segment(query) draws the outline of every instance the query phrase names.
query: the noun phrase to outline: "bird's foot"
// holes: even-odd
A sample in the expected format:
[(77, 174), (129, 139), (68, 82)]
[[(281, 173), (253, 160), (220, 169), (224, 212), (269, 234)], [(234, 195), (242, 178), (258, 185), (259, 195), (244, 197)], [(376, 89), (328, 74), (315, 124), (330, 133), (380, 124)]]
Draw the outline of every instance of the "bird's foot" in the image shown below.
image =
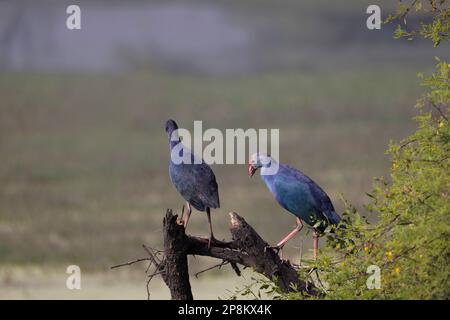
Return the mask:
[(211, 245), (220, 243), (220, 241), (216, 239), (213, 235), (211, 235), (208, 240), (208, 249), (212, 248), (211, 247)]
[(276, 245), (278, 246), (267, 246), (264, 248), (264, 252), (265, 252), (270, 249), (275, 251), (275, 253), (280, 254), (280, 252), (282, 256), (282, 252), (283, 246)]

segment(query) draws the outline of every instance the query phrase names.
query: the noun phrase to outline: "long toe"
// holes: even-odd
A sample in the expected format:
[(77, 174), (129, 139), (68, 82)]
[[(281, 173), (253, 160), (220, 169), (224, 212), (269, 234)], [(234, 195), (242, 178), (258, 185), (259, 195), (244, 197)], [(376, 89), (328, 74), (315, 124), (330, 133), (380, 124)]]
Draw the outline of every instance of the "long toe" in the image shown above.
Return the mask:
[(233, 242), (231, 241), (221, 241), (215, 238), (213, 234), (212, 236), (209, 237), (209, 248), (212, 246), (210, 245), (214, 245), (218, 247), (226, 247), (232, 245)]
[(212, 244), (218, 243), (218, 241), (215, 237), (211, 235), (208, 240), (208, 249), (210, 249)]

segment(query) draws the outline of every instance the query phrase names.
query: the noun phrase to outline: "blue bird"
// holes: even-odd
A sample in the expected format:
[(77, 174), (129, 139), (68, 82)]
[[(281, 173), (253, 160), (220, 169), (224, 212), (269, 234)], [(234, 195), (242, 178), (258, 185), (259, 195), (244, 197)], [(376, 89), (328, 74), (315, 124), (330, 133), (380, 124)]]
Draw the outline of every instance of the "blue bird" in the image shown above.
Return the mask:
[[(212, 242), (216, 241), (213, 234), (211, 219), (210, 209), (220, 208), (220, 203), (219, 199), (218, 186), (215, 176), (211, 168), (201, 159), (200, 160), (187, 148), (183, 145), (178, 135), (178, 126), (174, 120), (167, 120), (165, 129), (168, 136), (171, 155), (169, 166), (169, 174), (172, 183), (185, 200), (187, 210), (185, 218), (183, 213), (183, 222), (186, 229), (192, 210), (191, 206), (202, 212), (206, 211), (209, 225), (210, 233), (208, 244), (209, 248)], [(183, 159), (188, 159), (191, 161), (173, 161), (174, 154)]]
[[(317, 258), (318, 244), (318, 234), (324, 231), (328, 225), (338, 225), (341, 219), (336, 212), (330, 199), (326, 193), (311, 179), (300, 171), (285, 164), (278, 164), (271, 157), (261, 153), (255, 153), (250, 159), (248, 166), (248, 174), (251, 178), (259, 168), (261, 176), (267, 187), (279, 204), (285, 209), (297, 217), (297, 226), (273, 248), (278, 251), (282, 249), (285, 244), (303, 228), (303, 221), (313, 228), (314, 252), (314, 258)], [(271, 173), (270, 166), (278, 165), (278, 171), (274, 174)]]

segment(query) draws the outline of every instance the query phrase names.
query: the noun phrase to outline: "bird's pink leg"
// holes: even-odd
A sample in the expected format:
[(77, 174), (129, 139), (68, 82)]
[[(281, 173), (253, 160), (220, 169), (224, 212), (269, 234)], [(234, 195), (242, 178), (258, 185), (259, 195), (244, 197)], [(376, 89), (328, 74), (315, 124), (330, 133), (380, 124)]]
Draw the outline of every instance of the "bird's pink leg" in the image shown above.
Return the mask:
[(302, 221), (301, 221), (298, 217), (296, 221), (297, 223), (297, 224), (295, 228), (275, 246), (280, 250), (281, 250), (286, 243), (288, 241), (292, 238), (299, 232), (300, 232), (303, 227)]
[(212, 223), (211, 221), (210, 208), (207, 208), (206, 213), (207, 211), (208, 223), (209, 223), (210, 235), (208, 243), (208, 248), (210, 248), (211, 247), (211, 243), (216, 241), (216, 240), (213, 234)]
[(186, 218), (183, 217), (184, 223), (184, 227), (186, 230), (188, 223), (189, 219), (192, 212), (192, 210), (191, 206), (189, 202), (186, 202), (186, 207), (187, 209), (186, 214)]
[(313, 256), (315, 260), (317, 259), (318, 251), (318, 235), (316, 231), (314, 229), (313, 234)]

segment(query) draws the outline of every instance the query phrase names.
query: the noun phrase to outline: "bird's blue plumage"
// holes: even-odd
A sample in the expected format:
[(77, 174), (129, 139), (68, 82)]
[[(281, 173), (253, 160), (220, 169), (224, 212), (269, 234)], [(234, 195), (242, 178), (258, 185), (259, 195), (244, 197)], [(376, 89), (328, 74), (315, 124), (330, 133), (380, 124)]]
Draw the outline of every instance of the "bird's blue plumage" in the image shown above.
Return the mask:
[[(328, 224), (337, 224), (341, 221), (339, 215), (335, 212), (334, 208), (327, 194), (311, 179), (300, 171), (285, 164), (279, 164), (279, 169), (277, 173), (273, 175), (265, 175), (261, 174), (262, 179), (265, 183), (270, 191), (281, 206), (311, 226), (315, 226), (319, 231), (323, 231)], [(321, 224), (317, 225), (318, 221)]]
[[(220, 204), (218, 191), (218, 187), (215, 176), (212, 170), (203, 160), (197, 164), (194, 162), (195, 158), (194, 154), (187, 148), (183, 146), (182, 153), (191, 159), (191, 163), (183, 163), (177, 164), (170, 160), (169, 167), (169, 173), (171, 181), (177, 190), (182, 196), (187, 201), (196, 209), (200, 211), (205, 211), (209, 208), (219, 208)], [(174, 130), (179, 129), (173, 120), (169, 120), (166, 125), (166, 130), (169, 136), (169, 140)], [(170, 149), (171, 152), (181, 141), (169, 141)]]

